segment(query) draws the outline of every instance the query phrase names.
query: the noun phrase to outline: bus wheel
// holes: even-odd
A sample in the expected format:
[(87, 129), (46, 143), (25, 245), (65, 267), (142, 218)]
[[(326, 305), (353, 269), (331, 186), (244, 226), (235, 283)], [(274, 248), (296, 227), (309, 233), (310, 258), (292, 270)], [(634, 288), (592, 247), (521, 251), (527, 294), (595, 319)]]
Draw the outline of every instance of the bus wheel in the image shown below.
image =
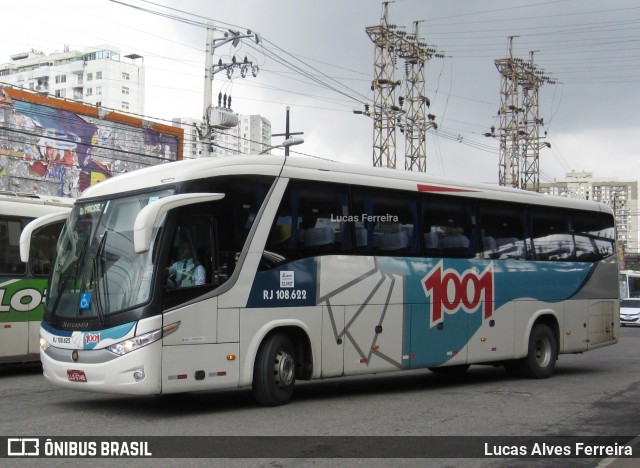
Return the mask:
[(553, 374), (558, 354), (558, 347), (556, 338), (551, 328), (543, 324), (538, 324), (533, 327), (529, 338), (528, 353), (525, 358), (508, 363), (505, 367), (508, 373), (513, 376), (523, 376), (540, 379), (549, 377)]
[(253, 375), (253, 395), (258, 403), (265, 406), (279, 406), (289, 402), (293, 393), (295, 382), (295, 359), (294, 346), (287, 335), (280, 333), (268, 337), (260, 346), (255, 363)]

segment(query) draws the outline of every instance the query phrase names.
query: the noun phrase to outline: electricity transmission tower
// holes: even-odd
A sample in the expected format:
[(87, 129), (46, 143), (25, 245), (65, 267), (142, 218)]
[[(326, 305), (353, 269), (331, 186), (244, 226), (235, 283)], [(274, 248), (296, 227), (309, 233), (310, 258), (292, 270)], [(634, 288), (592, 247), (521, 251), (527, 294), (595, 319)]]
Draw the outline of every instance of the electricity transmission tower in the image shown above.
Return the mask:
[[(382, 16), (380, 25), (367, 27), (366, 31), (374, 45), (374, 76), (371, 87), (374, 95), (372, 112), (366, 104), (365, 111), (355, 111), (372, 117), (374, 126), (373, 139), (373, 166), (396, 168), (396, 131), (398, 127), (405, 136), (405, 169), (426, 172), (426, 133), (429, 128), (437, 128), (434, 116), (425, 110), (431, 104), (426, 96), (425, 64), (434, 56), (441, 58), (445, 57), (419, 39), (418, 21), (414, 22), (414, 29), (411, 35), (402, 30), (398, 30), (398, 26), (388, 23), (388, 1), (382, 4)], [(398, 59), (403, 59), (405, 72), (403, 78), (396, 80), (395, 75)], [(405, 89), (406, 96), (396, 96), (397, 89)]]
[[(371, 87), (374, 94), (373, 111), (372, 116), (374, 124), (373, 149), (373, 167), (385, 167), (396, 168), (396, 122), (400, 109), (395, 104), (395, 89), (402, 83), (394, 79), (396, 56), (393, 26), (388, 24), (388, 3), (384, 2), (381, 24), (365, 28), (367, 33), (375, 45), (374, 54), (374, 77)], [(369, 111), (365, 108), (365, 114)]]
[[(545, 146), (550, 147), (550, 143), (541, 143), (539, 130), (544, 121), (539, 116), (539, 89), (545, 83), (556, 84), (552, 79), (534, 64), (532, 50), (529, 62), (513, 57), (513, 36), (509, 36), (508, 57), (495, 60), (495, 64), (501, 76), (501, 84), (500, 93), (501, 101), (498, 113), (500, 118), (499, 139), (499, 184), (539, 192), (539, 150)], [(494, 128), (487, 136), (496, 136)]]

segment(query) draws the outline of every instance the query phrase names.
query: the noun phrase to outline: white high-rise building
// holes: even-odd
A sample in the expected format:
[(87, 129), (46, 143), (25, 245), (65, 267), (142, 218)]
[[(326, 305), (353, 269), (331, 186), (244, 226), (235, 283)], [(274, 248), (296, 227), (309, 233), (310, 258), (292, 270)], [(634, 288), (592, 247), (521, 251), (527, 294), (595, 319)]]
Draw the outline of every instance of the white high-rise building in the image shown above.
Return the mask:
[(638, 181), (621, 181), (611, 178), (593, 177), (593, 173), (572, 171), (571, 173), (567, 173), (565, 178), (549, 183), (540, 183), (540, 192), (556, 195), (602, 202), (612, 207), (615, 216), (618, 246), (622, 248), (625, 253), (640, 253), (640, 234), (638, 218), (639, 211), (638, 196)]
[(145, 76), (143, 56), (135, 54), (121, 56), (120, 49), (109, 44), (84, 49), (83, 51), (70, 50), (66, 46), (64, 51), (47, 54), (33, 50), (12, 55), (9, 63), (0, 64), (0, 82), (61, 98), (65, 98), (122, 112), (144, 115), (144, 96)]
[(215, 131), (212, 137), (212, 155), (216, 156), (244, 154), (259, 154), (271, 144), (271, 125), (270, 121), (259, 115), (246, 115), (238, 114), (238, 126), (227, 130), (219, 130)]
[(201, 153), (202, 149), (198, 131), (202, 124), (202, 120), (190, 118), (172, 118), (172, 125), (175, 127), (179, 127), (184, 130), (183, 149), (183, 159), (195, 159), (201, 157)]
[[(238, 126), (225, 130), (214, 129), (211, 138), (211, 147), (210, 156), (216, 156), (246, 154), (259, 154), (271, 145), (271, 124), (269, 120), (259, 115), (246, 115), (238, 114)], [(190, 118), (172, 118), (173, 125), (184, 129), (184, 144), (183, 155), (184, 159), (197, 158), (202, 157), (202, 151), (197, 130), (203, 121)]]

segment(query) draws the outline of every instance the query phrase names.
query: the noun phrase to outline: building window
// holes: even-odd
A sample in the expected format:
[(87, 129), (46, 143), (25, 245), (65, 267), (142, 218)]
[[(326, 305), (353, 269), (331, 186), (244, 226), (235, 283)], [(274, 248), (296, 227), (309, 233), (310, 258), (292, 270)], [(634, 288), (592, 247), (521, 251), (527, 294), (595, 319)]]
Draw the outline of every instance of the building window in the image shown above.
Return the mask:
[(93, 73), (87, 73), (87, 81), (89, 81), (93, 80)]
[(96, 78), (97, 80), (101, 80), (102, 78), (102, 71), (98, 71), (97, 73), (96, 71)]
[(122, 79), (125, 80), (129, 80), (130, 78), (130, 77), (129, 73), (123, 72), (122, 75)]
[(93, 89), (91, 88), (87, 88), (86, 91), (86, 96), (91, 96), (93, 93)]
[(60, 97), (62, 98), (66, 97), (66, 90), (64, 89), (58, 89), (60, 90), (55, 90), (55, 95), (56, 97)]
[(125, 110), (129, 110), (129, 102), (123, 101), (122, 102), (122, 109)]
[(62, 83), (66, 83), (66, 75), (57, 75), (55, 78), (55, 82), (58, 84)]
[(122, 89), (122, 94), (128, 95), (129, 93), (129, 88), (123, 86)]
[(102, 88), (101, 86), (97, 86), (96, 89), (96, 95), (101, 95), (102, 93)]

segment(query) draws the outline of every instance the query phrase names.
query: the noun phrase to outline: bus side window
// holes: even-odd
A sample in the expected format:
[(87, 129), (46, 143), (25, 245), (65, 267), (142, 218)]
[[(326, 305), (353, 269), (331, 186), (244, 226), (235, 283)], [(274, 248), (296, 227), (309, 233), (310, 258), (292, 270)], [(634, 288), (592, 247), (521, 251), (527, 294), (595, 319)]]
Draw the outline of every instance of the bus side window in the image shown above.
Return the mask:
[(375, 188), (362, 189), (357, 187), (353, 189), (353, 211), (355, 215), (355, 249), (357, 253), (368, 255), (372, 253), (377, 255), (400, 256), (419, 255), (420, 249), (420, 242), (418, 228), (418, 217), (417, 198), (405, 192)]
[(477, 250), (476, 231), (474, 224), (474, 210), (472, 204), (465, 199), (434, 195), (421, 195), (422, 240), (424, 247), (424, 255), (428, 257), (461, 258), (472, 258)]
[(480, 202), (478, 210), (478, 218), (481, 246), (480, 258), (491, 259), (527, 259), (529, 254), (525, 239), (526, 213), (522, 206), (515, 204)]
[(532, 240), (535, 256), (535, 260), (550, 261), (560, 261), (571, 260), (575, 258), (575, 249), (573, 237), (569, 220), (567, 215), (562, 212), (548, 209), (531, 209), (532, 236)]
[(0, 274), (21, 275), (26, 274), (26, 264), (20, 261), (19, 244), (20, 233), (23, 227), (23, 221), (16, 219), (2, 219), (0, 222)]
[(583, 262), (595, 262), (613, 255), (615, 251), (615, 237), (614, 220), (611, 215), (593, 213), (591, 212), (575, 212), (572, 216), (572, 221), (576, 252), (576, 260)]
[(349, 211), (347, 187), (341, 185), (307, 181), (303, 183), (292, 181), (282, 198), (278, 211), (267, 240), (260, 269), (267, 269), (282, 263), (293, 261), (301, 258), (331, 254), (346, 253), (351, 251), (351, 222), (347, 220)]

